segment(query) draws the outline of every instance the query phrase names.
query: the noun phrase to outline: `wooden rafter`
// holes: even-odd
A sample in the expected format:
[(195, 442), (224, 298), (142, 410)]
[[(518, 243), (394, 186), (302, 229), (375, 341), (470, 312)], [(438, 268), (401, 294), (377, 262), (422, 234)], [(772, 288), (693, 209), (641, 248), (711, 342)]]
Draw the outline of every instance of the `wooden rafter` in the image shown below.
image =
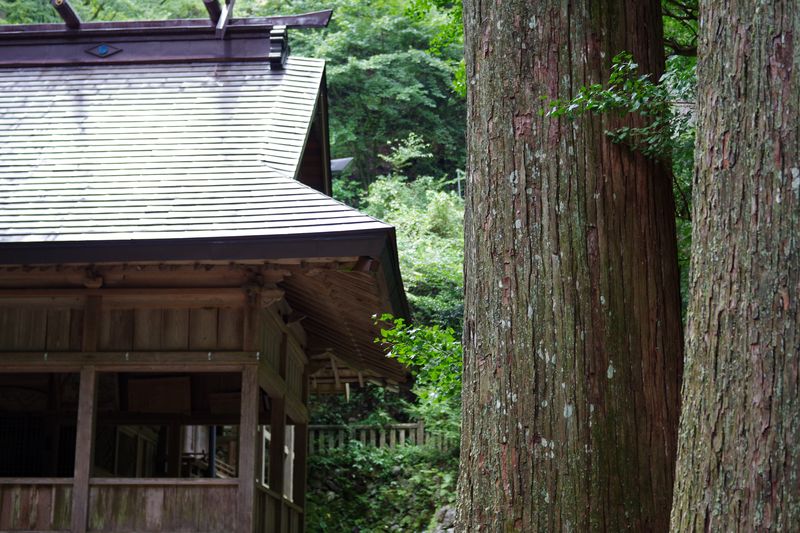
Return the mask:
[(79, 17), (67, 0), (50, 0), (51, 5), (54, 7), (69, 29), (80, 29), (81, 21)]
[[(209, 25), (205, 19), (180, 19), (140, 21), (101, 21), (81, 22), (66, 0), (57, 5), (58, 0), (50, 0), (54, 7), (61, 13), (65, 10), (72, 12), (80, 27), (80, 35), (109, 38), (115, 36), (144, 36), (156, 38), (156, 36), (179, 33), (185, 35), (214, 36), (209, 34)], [(332, 15), (332, 9), (300, 14), (264, 17), (230, 18), (227, 28), (239, 32), (260, 32), (267, 31), (276, 26), (285, 26), (290, 29), (326, 28)], [(18, 37), (26, 40), (51, 36), (58, 38), (64, 31), (64, 24), (44, 23), (46, 24), (30, 24), (0, 25), (0, 34), (4, 37)]]
[(217, 21), (216, 28), (216, 37), (219, 39), (224, 39), (230, 20), (232, 19), (235, 0), (226, 0), (225, 4), (222, 6), (221, 13)]
[(203, 0), (205, 7), (207, 11), (212, 24), (216, 26), (220, 18), (222, 11), (218, 0)]

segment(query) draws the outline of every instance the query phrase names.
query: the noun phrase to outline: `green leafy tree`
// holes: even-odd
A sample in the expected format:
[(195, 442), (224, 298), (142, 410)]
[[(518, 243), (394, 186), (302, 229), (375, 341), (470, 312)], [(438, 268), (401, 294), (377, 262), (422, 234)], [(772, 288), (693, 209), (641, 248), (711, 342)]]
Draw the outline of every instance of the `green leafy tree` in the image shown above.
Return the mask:
[[(157, 20), (175, 18), (194, 18), (207, 16), (201, 0), (71, 0), (71, 4), (83, 21), (149, 20)], [(60, 22), (60, 18), (48, 0), (0, 0), (0, 23), (13, 24)]]
[(291, 32), (292, 54), (323, 58), (328, 61), (327, 76), (329, 94), (332, 152), (334, 157), (355, 157), (351, 169), (352, 175), (363, 187), (377, 176), (388, 172), (389, 166), (381, 157), (391, 151), (390, 141), (418, 132), (430, 146), (431, 158), (417, 159), (407, 171), (409, 176), (451, 174), (464, 166), (465, 107), (463, 100), (454, 93), (451, 86), (455, 61), (460, 59), (460, 48), (447, 48), (435, 57), (426, 52), (445, 21), (444, 15), (435, 13), (431, 16), (412, 20), (405, 15), (410, 2), (402, 0), (363, 1), (359, 0), (290, 0), (279, 3), (268, 0), (250, 12), (261, 15), (279, 12), (303, 12), (334, 7), (334, 15), (328, 28), (320, 31)]
[(460, 421), (461, 378), (463, 355), (461, 343), (452, 328), (442, 328), (437, 325), (429, 326), (409, 324), (402, 319), (386, 315), (379, 318), (388, 327), (381, 328), (381, 337), (375, 340), (387, 347), (387, 356), (392, 357), (409, 367), (415, 379), (412, 391), (417, 397), (417, 402), (408, 409), (416, 418), (424, 420), (428, 428), (451, 437), (457, 437), (459, 433)]
[(390, 155), (383, 158), (393, 172), (375, 180), (361, 200), (361, 208), (367, 213), (396, 226), (401, 268), (408, 297), (416, 323), (437, 324), (460, 333), (463, 314), (463, 199), (451, 190), (452, 184), (447, 180), (422, 175), (413, 180), (401, 173), (427, 153), (427, 148), (417, 136), (413, 134), (398, 143), (393, 143)]

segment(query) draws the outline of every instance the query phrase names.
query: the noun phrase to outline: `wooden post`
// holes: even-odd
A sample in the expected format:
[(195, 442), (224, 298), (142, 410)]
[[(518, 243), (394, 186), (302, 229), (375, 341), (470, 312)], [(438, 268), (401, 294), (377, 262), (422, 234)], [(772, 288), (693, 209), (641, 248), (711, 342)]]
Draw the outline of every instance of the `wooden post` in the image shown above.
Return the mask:
[(239, 429), (238, 499), (239, 509), (239, 517), (238, 524), (240, 533), (252, 533), (254, 526), (255, 498), (256, 450), (259, 391), (257, 365), (246, 365), (242, 373), (241, 394), (241, 415)]
[[(283, 483), (284, 479), (284, 457), (286, 417), (285, 414), (285, 401), (283, 397), (275, 397), (271, 399), (271, 436), (269, 464), (269, 488), (282, 497), (284, 489)], [(283, 531), (282, 525), (283, 519), (282, 507), (280, 504), (277, 508), (277, 516), (274, 517), (275, 531)]]
[[(305, 499), (307, 480), (307, 462), (308, 452), (309, 430), (308, 421), (295, 425), (294, 446), (294, 469), (293, 492), (293, 500), (295, 504), (303, 508), (303, 513), (299, 515), (300, 524), (297, 529), (300, 531), (305, 531)], [(304, 405), (308, 405), (308, 392), (309, 374), (307, 365), (303, 373), (302, 400)]]
[(80, 379), (78, 413), (77, 421), (74, 478), (72, 494), (72, 533), (86, 533), (88, 524), (89, 502), (89, 481), (91, 473), (93, 456), (95, 412), (96, 394), (96, 371), (94, 366), (86, 366), (81, 369)]
[(425, 429), (423, 420), (419, 420), (417, 427), (417, 436), (416, 443), (419, 447), (425, 444)]
[(257, 474), (256, 479), (256, 484), (261, 484), (265, 483), (265, 468), (264, 445), (266, 438), (266, 428), (260, 424), (257, 428), (256, 457), (256, 470)]
[(294, 468), (293, 491), (293, 502), (303, 508), (305, 504), (305, 495), (307, 468), (308, 430), (308, 423), (295, 424), (294, 449)]

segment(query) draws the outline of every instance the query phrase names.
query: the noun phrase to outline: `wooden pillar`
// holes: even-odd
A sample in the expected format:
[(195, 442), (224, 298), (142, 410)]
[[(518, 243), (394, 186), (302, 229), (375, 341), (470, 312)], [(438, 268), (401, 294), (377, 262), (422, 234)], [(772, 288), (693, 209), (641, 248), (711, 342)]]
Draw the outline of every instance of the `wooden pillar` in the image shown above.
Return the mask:
[[(305, 510), (305, 498), (307, 474), (308, 432), (308, 423), (295, 424), (295, 438), (294, 443), (295, 447), (294, 464), (293, 495), (293, 502)], [(304, 522), (305, 511), (301, 519)], [(301, 531), (305, 530), (301, 526)]]
[(238, 480), (239, 484), (238, 492), (239, 518), (238, 524), (240, 533), (252, 533), (254, 528), (255, 495), (256, 459), (256, 447), (257, 435), (259, 391), (258, 380), (258, 369), (256, 365), (247, 365), (242, 373), (241, 396), (241, 414), (239, 432)]
[[(271, 398), (271, 435), (269, 465), (269, 485), (270, 489), (282, 497), (284, 489), (284, 463), (285, 431), (286, 424), (285, 405), (285, 401), (283, 397)], [(282, 505), (278, 507), (277, 515), (274, 519), (276, 531), (282, 531), (283, 514)]]
[[(307, 462), (309, 447), (309, 425), (307, 421), (295, 425), (295, 438), (294, 442), (295, 448), (294, 463), (293, 498), (293, 502), (302, 508), (303, 512), (300, 516), (300, 531), (305, 531), (306, 517), (306, 512), (305, 505), (306, 501), (307, 475), (308, 470), (307, 466)], [(309, 386), (309, 371), (307, 363), (303, 372), (303, 377), (301, 399), (304, 405), (308, 406)]]
[(83, 533), (87, 532), (89, 505), (89, 482), (93, 459), (96, 392), (96, 371), (94, 366), (86, 366), (81, 369), (80, 380), (77, 424), (74, 475), (72, 495), (72, 525), (71, 532), (76, 533)]

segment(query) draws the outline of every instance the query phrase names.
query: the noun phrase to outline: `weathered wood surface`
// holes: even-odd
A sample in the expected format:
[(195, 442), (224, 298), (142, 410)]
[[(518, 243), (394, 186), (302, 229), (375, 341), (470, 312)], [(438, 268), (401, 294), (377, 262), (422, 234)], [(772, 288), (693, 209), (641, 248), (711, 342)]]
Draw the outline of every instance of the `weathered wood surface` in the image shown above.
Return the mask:
[(260, 394), (260, 389), (258, 383), (257, 367), (250, 365), (244, 369), (242, 374), (241, 399), (241, 412), (239, 428), (239, 470), (240, 474), (237, 500), (240, 506), (238, 514), (238, 528), (230, 530), (242, 533), (251, 533), (253, 529), (253, 517), (256, 463), (257, 430)]
[(237, 498), (238, 482), (234, 480), (209, 484), (171, 482), (163, 479), (148, 485), (144, 479), (135, 484), (124, 481), (110, 480), (101, 484), (93, 482), (90, 491), (89, 531), (102, 532), (166, 532), (185, 531), (215, 533), (229, 533), (236, 530), (239, 507)]
[[(41, 296), (29, 294), (25, 296), (5, 295), (0, 298), (0, 351), (14, 352), (29, 351), (78, 351), (86, 344), (85, 351), (148, 351), (241, 350), (244, 343), (244, 291), (237, 290), (230, 294), (176, 294), (172, 292), (153, 292), (147, 302), (133, 294), (102, 296), (102, 304), (97, 303), (98, 296), (52, 294), (45, 290)], [(88, 311), (97, 313), (98, 318), (92, 321), (84, 320)], [(97, 336), (96, 344), (89, 336)], [(241, 307), (233, 307), (237, 302)]]
[(51, 479), (33, 480), (0, 480), (0, 531), (66, 531), (70, 529), (72, 514), (72, 479), (53, 480)]
[(95, 421), (97, 390), (97, 376), (95, 367), (89, 365), (81, 370), (77, 424), (75, 460), (72, 507), (72, 531), (79, 533), (86, 531), (89, 494), (89, 480), (93, 463), (93, 454), (95, 431)]
[[(329, 357), (313, 360), (310, 374), (315, 392), (339, 392), (345, 382), (362, 384), (370, 379), (394, 383), (405, 380), (402, 366), (385, 358), (373, 340), (378, 333), (370, 318), (354, 320), (387, 310), (380, 306), (385, 297), (376, 292), (375, 285), (382, 273), (353, 271), (359, 258), (347, 257), (339, 259), (327, 257), (315, 259), (287, 259), (253, 263), (144, 263), (92, 265), (0, 266), (0, 351), (97, 351), (102, 344), (104, 350), (137, 351), (186, 351), (190, 345), (197, 349), (224, 350), (248, 349), (261, 352), (261, 357), (278, 372), (281, 333), (290, 334), (289, 348), (298, 361), (286, 363), (291, 395), (304, 383), (291, 366), (307, 359), (305, 351), (319, 356), (331, 346), (340, 360), (338, 382), (331, 376)], [(321, 289), (334, 284), (342, 290), (330, 293), (337, 300), (329, 304), (320, 300)], [(285, 310), (280, 299), (285, 294), (274, 285), (287, 280), (285, 297), (292, 302), (292, 310)], [(89, 311), (99, 313), (96, 320), (85, 319), (90, 300), (97, 304), (99, 296), (102, 304)], [(83, 347), (84, 335), (97, 335), (97, 344), (88, 341)], [(265, 285), (254, 295), (254, 280)], [(100, 283), (100, 288), (85, 288)], [(277, 332), (277, 338), (266, 331)]]
[(302, 533), (304, 513), (301, 507), (289, 501), (274, 491), (259, 485), (256, 492), (255, 517), (255, 525), (254, 532), (259, 533)]
[[(0, 79), (0, 106), (5, 110), (0, 129), (9, 156), (2, 159), (0, 241), (48, 241), (126, 240), (132, 236), (165, 238), (275, 236), (388, 230), (388, 226), (343, 205), (295, 180), (324, 70), (323, 61), (290, 57), (283, 71), (271, 71), (265, 62), (219, 64), (209, 63), (96, 66), (77, 70), (71, 67), (3, 69)], [(53, 101), (50, 89), (55, 77), (70, 97)], [(81, 150), (82, 144), (107, 143), (105, 151)], [(29, 134), (42, 129), (42, 118), (47, 126), (47, 136)], [(164, 48), (163, 41), (141, 44), (150, 48)], [(208, 202), (214, 200), (218, 208), (208, 209)], [(82, 57), (92, 60), (81, 46)], [(223, 49), (217, 40), (211, 46)]]

